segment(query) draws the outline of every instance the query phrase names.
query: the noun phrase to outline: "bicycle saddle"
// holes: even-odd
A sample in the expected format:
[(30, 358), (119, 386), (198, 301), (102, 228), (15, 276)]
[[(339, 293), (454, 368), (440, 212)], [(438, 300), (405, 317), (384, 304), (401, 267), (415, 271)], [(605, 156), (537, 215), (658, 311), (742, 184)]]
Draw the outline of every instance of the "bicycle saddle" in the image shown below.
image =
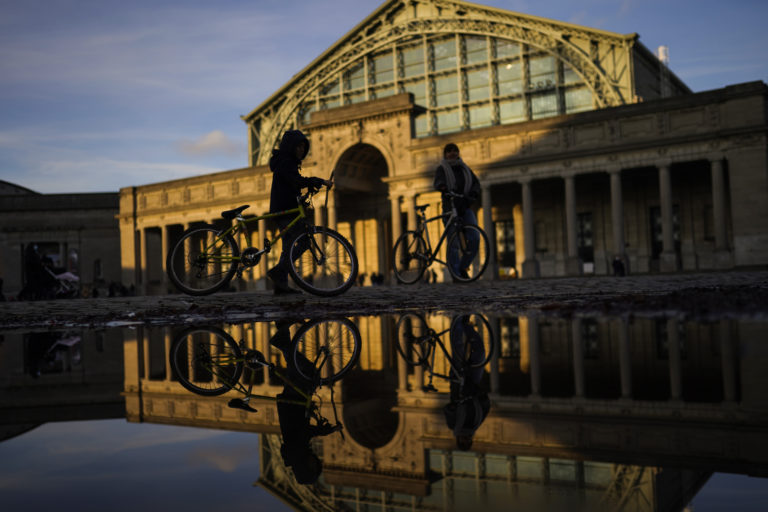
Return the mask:
[(221, 212), (221, 216), (225, 219), (230, 220), (234, 219), (238, 215), (243, 211), (249, 207), (249, 205), (244, 205), (234, 209)]
[(232, 408), (245, 410), (251, 412), (257, 412), (257, 409), (250, 407), (246, 402), (241, 399), (233, 398), (228, 403), (228, 407)]

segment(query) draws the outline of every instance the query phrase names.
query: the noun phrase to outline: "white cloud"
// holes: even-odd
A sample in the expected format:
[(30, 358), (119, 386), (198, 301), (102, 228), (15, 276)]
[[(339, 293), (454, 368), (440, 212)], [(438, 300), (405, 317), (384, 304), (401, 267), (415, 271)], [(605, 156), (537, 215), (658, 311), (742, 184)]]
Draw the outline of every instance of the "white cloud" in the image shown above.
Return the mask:
[(217, 154), (221, 154), (233, 156), (244, 154), (244, 147), (241, 142), (233, 140), (220, 130), (215, 130), (204, 135), (193, 141), (183, 140), (178, 143), (179, 150), (183, 153), (194, 156)]

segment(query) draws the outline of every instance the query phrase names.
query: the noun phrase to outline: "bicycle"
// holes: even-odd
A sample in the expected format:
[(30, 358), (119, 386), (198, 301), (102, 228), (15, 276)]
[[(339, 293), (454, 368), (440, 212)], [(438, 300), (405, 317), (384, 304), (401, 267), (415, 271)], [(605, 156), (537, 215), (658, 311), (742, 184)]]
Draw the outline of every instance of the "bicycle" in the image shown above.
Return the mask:
[[(472, 282), (480, 277), (488, 265), (489, 251), (489, 244), (487, 235), (480, 227), (464, 223), (453, 204), (453, 199), (462, 196), (451, 192), (445, 194), (451, 198), (451, 211), (428, 219), (425, 212), (429, 205), (417, 206), (417, 229), (407, 231), (398, 238), (393, 248), (393, 257), (395, 276), (400, 283), (413, 284), (422, 277), (427, 267), (436, 261), (447, 266), (454, 280), (461, 282)], [(433, 250), (427, 226), (431, 222), (446, 218), (445, 228)], [(448, 254), (447, 261), (452, 259), (451, 251), (457, 251), (452, 257), (459, 260), (459, 270), (455, 269), (451, 264), (438, 258), (441, 245), (450, 233), (447, 245)]]
[[(252, 398), (304, 406), (308, 418), (314, 418), (320, 428), (330, 428), (341, 431), (333, 400), (333, 383), (337, 382), (355, 366), (360, 356), (361, 338), (357, 326), (347, 318), (332, 320), (312, 320), (302, 325), (292, 338), (290, 348), (291, 357), (286, 360), (305, 382), (301, 383), (293, 381), (258, 350), (245, 349), (243, 340), (238, 344), (228, 333), (217, 327), (191, 327), (178, 334), (174, 339), (169, 352), (171, 368), (178, 382), (189, 391), (202, 396), (219, 396), (231, 391), (242, 394), (244, 398), (232, 398), (228, 403), (229, 407), (254, 413), (258, 411), (249, 405)], [(257, 370), (265, 368), (300, 395), (302, 400), (292, 400), (253, 393)], [(325, 386), (331, 386), (331, 400), (337, 425), (331, 426), (319, 413), (319, 407), (314, 401), (320, 389)], [(245, 368), (249, 370), (247, 379), (241, 380)]]
[[(355, 283), (358, 271), (358, 258), (352, 245), (344, 236), (329, 228), (310, 224), (306, 216), (310, 198), (319, 191), (311, 187), (306, 193), (297, 197), (298, 208), (246, 218), (241, 213), (250, 206), (246, 205), (220, 213), (224, 219), (236, 222), (224, 231), (212, 225), (195, 226), (187, 230), (168, 252), (166, 260), (166, 271), (171, 281), (182, 292), (191, 295), (205, 295), (213, 293), (224, 287), (237, 275), (242, 278), (242, 270), (256, 266), (264, 254), (269, 253), (276, 242), (291, 228), (298, 223), (304, 223), (305, 229), (290, 246), (288, 274), (299, 287), (312, 294), (323, 296), (333, 296), (343, 293)], [(264, 248), (248, 247), (241, 252), (236, 241), (237, 234), (242, 233), (249, 239), (248, 224), (285, 215), (294, 215), (292, 221), (272, 239), (265, 237)]]
[[(495, 341), (490, 324), (484, 316), (479, 314), (468, 314), (458, 315), (453, 318), (448, 329), (438, 332), (428, 326), (424, 316), (416, 313), (406, 313), (399, 318), (396, 326), (398, 335), (397, 351), (410, 367), (424, 366), (429, 375), (428, 383), (422, 386), (422, 391), (438, 391), (432, 384), (434, 376), (463, 385), (467, 368), (480, 369), (488, 363), (492, 357), (495, 349)], [(445, 356), (451, 370), (447, 376), (434, 371), (434, 364), (438, 347)], [(450, 332), (450, 344), (453, 349), (459, 349), (460, 353), (450, 354), (440, 337)]]

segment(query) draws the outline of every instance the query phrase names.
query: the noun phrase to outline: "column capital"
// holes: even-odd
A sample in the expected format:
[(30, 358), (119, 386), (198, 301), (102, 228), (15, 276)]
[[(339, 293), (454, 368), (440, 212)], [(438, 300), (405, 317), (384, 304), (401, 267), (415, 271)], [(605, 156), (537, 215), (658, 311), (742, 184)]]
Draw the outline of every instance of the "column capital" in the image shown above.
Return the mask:
[(526, 176), (524, 177), (519, 177), (515, 178), (515, 181), (523, 185), (529, 185), (533, 181), (532, 177)]
[(606, 167), (605, 172), (612, 175), (615, 174), (621, 175), (623, 169), (621, 165), (616, 164), (611, 166)]
[(721, 152), (714, 152), (705, 155), (705, 158), (710, 161), (710, 163), (718, 162), (722, 162), (725, 158), (725, 154)]
[(668, 168), (672, 165), (673, 161), (669, 158), (664, 158), (656, 161), (656, 166), (659, 168), (665, 167)]

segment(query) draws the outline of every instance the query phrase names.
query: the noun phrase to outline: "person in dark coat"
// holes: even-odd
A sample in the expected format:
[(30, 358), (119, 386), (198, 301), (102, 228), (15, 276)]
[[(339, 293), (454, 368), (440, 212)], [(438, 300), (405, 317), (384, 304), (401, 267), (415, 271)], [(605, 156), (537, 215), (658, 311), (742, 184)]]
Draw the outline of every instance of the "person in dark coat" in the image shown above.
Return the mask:
[[(477, 217), (471, 208), (472, 204), (480, 195), (480, 183), (476, 176), (460, 157), (458, 145), (449, 142), (444, 149), (444, 157), (436, 170), (433, 185), (435, 189), (442, 192), (442, 198), (443, 214), (450, 213), (454, 206), (458, 215), (466, 224), (477, 225)], [(468, 248), (463, 254), (459, 254), (458, 244), (448, 247), (448, 262), (454, 272), (468, 279), (467, 270), (475, 256), (479, 245), (479, 237), (474, 230), (468, 238)], [(452, 198), (446, 194), (450, 191), (463, 197)], [(453, 233), (450, 232), (446, 235), (448, 240)], [(453, 226), (448, 230), (453, 231)]]
[[(301, 163), (308, 153), (310, 145), (309, 141), (300, 130), (288, 130), (283, 136), (278, 149), (274, 151), (269, 163), (270, 168), (273, 174), (270, 203), (270, 214), (291, 209), (297, 208), (297, 199), (303, 188), (312, 188), (317, 189), (323, 186), (330, 186), (331, 182), (318, 177), (305, 177), (300, 174)], [(302, 227), (299, 223), (283, 233), (282, 244), (282, 250), (279, 262), (267, 272), (268, 277), (273, 281), (275, 294), (300, 293), (288, 286), (289, 249), (298, 235), (302, 232)], [(276, 219), (281, 233), (292, 220), (293, 216), (281, 216)]]
[[(457, 368), (451, 368), (450, 401), (444, 408), (444, 414), (448, 428), (452, 430), (455, 437), (458, 449), (465, 451), (471, 448), (474, 434), (488, 415), (490, 408), (490, 401), (487, 393), (481, 386), (484, 370), (483, 366), (475, 367), (470, 366), (485, 359), (486, 355), (482, 338), (469, 321), (470, 315), (461, 315), (460, 321), (454, 322), (450, 334), (450, 338), (454, 364)], [(462, 386), (457, 381), (457, 369), (464, 378)]]

